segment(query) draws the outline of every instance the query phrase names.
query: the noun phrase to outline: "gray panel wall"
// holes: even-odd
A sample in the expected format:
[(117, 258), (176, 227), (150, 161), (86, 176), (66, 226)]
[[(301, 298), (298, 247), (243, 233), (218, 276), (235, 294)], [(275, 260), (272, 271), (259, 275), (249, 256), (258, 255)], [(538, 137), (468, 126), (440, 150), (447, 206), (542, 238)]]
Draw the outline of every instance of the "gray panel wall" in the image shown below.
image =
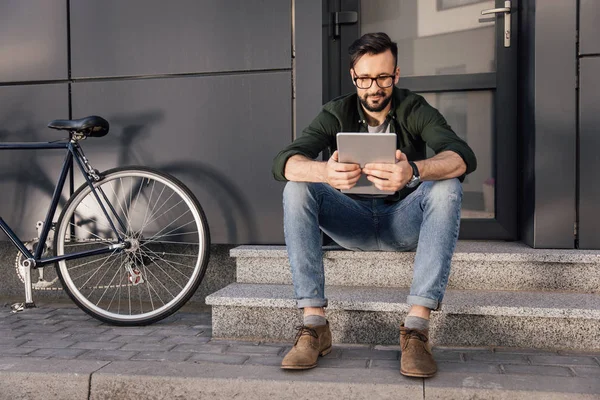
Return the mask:
[(600, 68), (600, 56), (580, 59), (580, 182), (579, 239), (580, 249), (600, 249), (600, 214), (599, 210), (600, 200), (600, 186), (598, 182), (598, 171), (600, 171), (600, 158), (597, 151), (600, 147), (600, 136), (598, 127), (600, 126), (600, 103), (597, 98), (600, 91), (600, 76), (598, 72)]
[[(34, 151), (12, 150), (3, 150), (0, 159), (0, 215), (6, 221), (22, 240), (26, 241), (37, 237), (35, 226), (37, 221), (45, 219), (45, 213), (54, 189), (65, 153), (60, 150)], [(33, 141), (49, 141), (63, 138), (64, 134), (45, 127), (53, 119), (68, 117), (68, 83), (59, 84), (0, 86), (0, 140), (4, 142)], [(4, 234), (0, 232), (0, 240), (8, 240)]]
[[(283, 185), (273, 180), (270, 170), (273, 157), (292, 137), (292, 1), (270, 0), (184, 0), (169, 3), (159, 0), (91, 0), (70, 2), (70, 27), (66, 0), (8, 0), (0, 3), (0, 111), (5, 110), (6, 140), (46, 140), (42, 136), (21, 138), (21, 124), (43, 130), (50, 119), (104, 115), (112, 125), (111, 134), (100, 140), (88, 140), (83, 145), (98, 170), (133, 163), (162, 167), (184, 180), (201, 200), (209, 220), (213, 243), (283, 243), (281, 196)], [(4, 182), (3, 193), (17, 193), (11, 201), (0, 204), (0, 215), (22, 215), (23, 198), (32, 199), (35, 209), (48, 203), (37, 187), (44, 182), (29, 185), (15, 178), (23, 175), (25, 159), (4, 157), (3, 171), (12, 177)], [(17, 233), (30, 232), (25, 237), (36, 235), (27, 227), (42, 217), (32, 216), (25, 221), (15, 217)], [(64, 82), (46, 89), (30, 85), (35, 81)], [(46, 168), (45, 162), (40, 155), (35, 161)], [(55, 93), (62, 93), (62, 98), (53, 101)], [(26, 117), (15, 109), (29, 111)], [(52, 182), (58, 173), (52, 173)]]
[(600, 145), (600, 137), (598, 128), (600, 124), (600, 103), (598, 99), (600, 91), (600, 77), (598, 73), (600, 69), (600, 26), (598, 22), (600, 18), (600, 2), (593, 0), (580, 0), (580, 46), (579, 63), (580, 67), (579, 114), (580, 155), (579, 162), (579, 247), (583, 249), (600, 249), (600, 238), (598, 226), (600, 226), (600, 214), (598, 210), (600, 202), (600, 187), (597, 183), (597, 176), (600, 169), (600, 160), (597, 149)]
[(66, 79), (68, 72), (67, 43), (67, 12), (66, 0), (2, 0), (0, 4), (0, 82), (35, 81)]
[(600, 2), (597, 0), (580, 0), (580, 24), (579, 28), (580, 48), (580, 54), (600, 54)]
[(102, 170), (119, 165), (140, 164), (155, 167), (175, 175), (191, 189), (201, 202), (208, 219), (213, 243), (279, 243), (282, 239), (281, 184), (273, 180), (271, 173), (272, 157), (289, 141), (291, 122), (291, 72), (279, 72), (216, 76), (206, 76), (139, 80), (127, 80), (73, 83), (73, 115), (77, 117), (95, 113), (105, 116), (111, 123), (111, 132), (104, 138), (87, 140), (84, 148), (95, 168)]
[[(521, 94), (535, 103), (528, 109), (533, 111), (533, 123), (529, 126), (534, 132), (523, 133), (532, 136), (529, 145), (534, 146), (533, 157), (524, 159), (524, 169), (534, 168), (534, 182), (526, 182), (525, 195), (528, 196), (528, 191), (533, 192), (533, 219), (526, 215), (521, 219), (527, 226), (521, 229), (531, 234), (524, 237), (527, 244), (537, 248), (573, 248), (575, 244), (574, 231), (574, 224), (576, 220), (576, 114), (576, 61), (573, 56), (576, 52), (577, 9), (575, 0), (561, 1), (529, 0), (529, 6), (533, 7), (534, 41), (533, 53), (527, 62), (533, 63), (533, 76), (522, 77), (522, 79), (530, 79), (534, 82), (531, 86), (525, 85), (525, 92)], [(526, 71), (528, 66), (521, 64), (521, 71)], [(521, 114), (519, 118), (529, 118)]]
[(72, 77), (124, 76), (131, 75), (160, 74), (287, 68), (291, 67), (291, 50), (290, 1), (269, 0), (179, 0), (175, 3), (162, 0), (90, 0), (88, 1), (71, 1), (72, 57)]

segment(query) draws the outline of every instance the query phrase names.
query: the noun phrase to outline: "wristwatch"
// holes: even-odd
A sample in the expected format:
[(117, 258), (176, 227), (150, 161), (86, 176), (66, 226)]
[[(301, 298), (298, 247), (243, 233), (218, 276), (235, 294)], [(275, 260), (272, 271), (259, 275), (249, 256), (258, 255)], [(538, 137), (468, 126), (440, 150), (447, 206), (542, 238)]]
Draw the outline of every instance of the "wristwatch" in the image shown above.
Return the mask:
[(411, 161), (409, 161), (409, 163), (413, 170), (413, 175), (412, 177), (406, 185), (406, 187), (411, 188), (413, 188), (417, 186), (421, 181), (419, 172), (417, 167), (415, 163)]

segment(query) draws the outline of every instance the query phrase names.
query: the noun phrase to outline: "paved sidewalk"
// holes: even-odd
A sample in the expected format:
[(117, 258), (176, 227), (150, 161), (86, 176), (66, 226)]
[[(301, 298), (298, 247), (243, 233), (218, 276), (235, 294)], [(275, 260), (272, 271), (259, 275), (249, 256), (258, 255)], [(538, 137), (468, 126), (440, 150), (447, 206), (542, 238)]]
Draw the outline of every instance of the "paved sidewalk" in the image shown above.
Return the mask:
[(114, 327), (93, 319), (70, 303), (52, 304), (39, 303), (37, 308), (13, 314), (6, 303), (0, 310), (0, 399), (28, 399), (33, 398), (86, 399), (115, 398), (122, 399), (221, 398), (300, 399), (318, 396), (323, 399), (359, 398), (454, 399), (515, 399), (520, 398), (559, 399), (600, 399), (600, 353), (550, 352), (526, 349), (482, 348), (434, 348), (440, 369), (437, 376), (428, 380), (402, 377), (399, 373), (399, 346), (335, 345), (331, 354), (319, 360), (319, 367), (315, 370), (291, 372), (278, 369), (281, 360), (290, 347), (290, 343), (245, 342), (211, 339), (211, 316), (206, 308), (200, 310), (186, 309), (152, 326), (133, 328)]

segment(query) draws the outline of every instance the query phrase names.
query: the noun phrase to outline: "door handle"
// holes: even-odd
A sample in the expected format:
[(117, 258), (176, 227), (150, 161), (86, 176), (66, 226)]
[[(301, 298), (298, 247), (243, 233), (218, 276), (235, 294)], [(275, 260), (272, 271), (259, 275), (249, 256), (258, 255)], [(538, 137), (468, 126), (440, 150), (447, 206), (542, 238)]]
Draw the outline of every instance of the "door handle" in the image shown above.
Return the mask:
[(511, 31), (511, 0), (505, 0), (505, 7), (501, 8), (496, 8), (484, 10), (480, 11), (482, 15), (494, 14), (498, 15), (499, 14), (504, 14), (504, 47), (510, 47)]

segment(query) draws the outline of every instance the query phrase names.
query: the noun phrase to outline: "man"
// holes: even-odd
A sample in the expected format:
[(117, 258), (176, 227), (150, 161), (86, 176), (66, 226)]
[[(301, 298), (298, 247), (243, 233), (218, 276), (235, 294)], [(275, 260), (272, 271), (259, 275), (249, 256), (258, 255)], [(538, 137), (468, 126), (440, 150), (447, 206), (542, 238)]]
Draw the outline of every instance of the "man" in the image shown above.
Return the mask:
[[(400, 372), (406, 376), (432, 377), (437, 370), (428, 339), (430, 311), (438, 309), (444, 295), (459, 230), (462, 189), (461, 183), (466, 175), (476, 169), (476, 158), (469, 146), (454, 133), (443, 117), (420, 96), (404, 89), (395, 88), (400, 72), (397, 66), (397, 45), (384, 33), (365, 34), (350, 46), (351, 65), (350, 73), (357, 92), (329, 102), (301, 136), (277, 155), (272, 166), (275, 179), (288, 181), (283, 193), (285, 237), (298, 308), (303, 309), (304, 323), (299, 329), (294, 346), (281, 362), (284, 369), (308, 369), (316, 366), (318, 357), (331, 352), (331, 334), (324, 310), (328, 303), (324, 293), (324, 278), (320, 229), (345, 249), (367, 251), (406, 251), (416, 249), (413, 279), (408, 300), (411, 309), (400, 329), (401, 359)], [(362, 170), (358, 165), (339, 163), (336, 147), (336, 133), (341, 132), (391, 132), (397, 134), (396, 164), (366, 164)], [(378, 189), (396, 192), (388, 196), (345, 195), (338, 190), (352, 188), (363, 173)], [(328, 162), (314, 161), (319, 153), (328, 147), (333, 153)], [(426, 145), (435, 151), (435, 157), (426, 159)]]

